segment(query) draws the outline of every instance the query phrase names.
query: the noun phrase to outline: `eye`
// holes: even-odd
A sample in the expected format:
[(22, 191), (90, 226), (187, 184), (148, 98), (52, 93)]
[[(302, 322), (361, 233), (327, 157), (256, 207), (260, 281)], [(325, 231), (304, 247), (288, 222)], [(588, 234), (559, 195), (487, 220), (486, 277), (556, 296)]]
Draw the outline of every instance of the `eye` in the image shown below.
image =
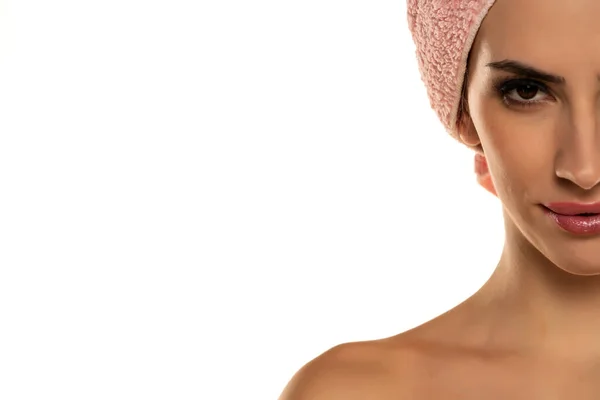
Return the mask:
[(498, 89), (504, 102), (510, 105), (528, 106), (537, 104), (546, 101), (551, 97), (546, 86), (538, 82), (520, 79), (513, 79), (500, 84)]

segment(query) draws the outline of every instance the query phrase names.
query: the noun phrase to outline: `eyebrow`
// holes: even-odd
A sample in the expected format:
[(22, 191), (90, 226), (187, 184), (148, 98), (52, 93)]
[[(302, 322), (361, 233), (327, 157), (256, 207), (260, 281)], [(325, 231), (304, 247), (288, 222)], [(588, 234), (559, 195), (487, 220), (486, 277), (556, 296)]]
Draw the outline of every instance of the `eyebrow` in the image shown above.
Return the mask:
[(487, 66), (494, 69), (513, 73), (522, 77), (543, 81), (556, 84), (564, 84), (566, 81), (564, 77), (551, 74), (538, 70), (530, 66), (514, 60), (503, 60), (500, 61), (488, 63)]

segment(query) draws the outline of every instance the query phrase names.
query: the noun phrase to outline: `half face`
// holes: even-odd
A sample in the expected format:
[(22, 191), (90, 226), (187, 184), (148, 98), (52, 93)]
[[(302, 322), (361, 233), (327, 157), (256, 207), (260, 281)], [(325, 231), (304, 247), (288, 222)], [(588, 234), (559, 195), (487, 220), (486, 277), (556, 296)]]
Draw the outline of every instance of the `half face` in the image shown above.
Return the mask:
[(497, 0), (482, 24), (473, 46), (469, 69), (468, 103), (469, 115), (467, 124), (461, 131), (462, 140), (471, 145), (481, 144), (498, 195), (504, 206), (508, 239), (526, 242), (532, 251), (539, 253), (565, 271), (580, 275), (600, 275), (600, 0)]

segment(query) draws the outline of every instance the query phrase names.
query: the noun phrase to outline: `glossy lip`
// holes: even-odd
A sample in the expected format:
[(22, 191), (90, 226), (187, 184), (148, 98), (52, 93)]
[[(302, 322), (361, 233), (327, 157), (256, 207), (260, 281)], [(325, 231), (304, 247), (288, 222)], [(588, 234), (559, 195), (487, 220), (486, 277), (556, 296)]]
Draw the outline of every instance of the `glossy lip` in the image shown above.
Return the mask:
[(600, 214), (600, 202), (592, 203), (585, 203), (563, 202), (559, 202), (555, 203), (548, 203), (542, 205), (551, 211), (556, 214), (568, 216), (572, 216), (580, 214)]
[(554, 222), (563, 230), (574, 235), (579, 236), (600, 235), (600, 202), (596, 203), (551, 203), (542, 205), (546, 214)]

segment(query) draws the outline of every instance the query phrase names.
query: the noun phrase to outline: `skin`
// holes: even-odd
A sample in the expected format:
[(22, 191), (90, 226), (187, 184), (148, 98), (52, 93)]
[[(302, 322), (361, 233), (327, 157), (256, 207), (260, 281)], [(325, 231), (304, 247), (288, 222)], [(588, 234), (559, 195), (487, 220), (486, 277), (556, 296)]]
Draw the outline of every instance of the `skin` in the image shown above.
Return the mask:
[(475, 172), (477, 177), (477, 181), (479, 185), (495, 196), (497, 196), (496, 190), (494, 186), (487, 162), (486, 157), (482, 154), (475, 154)]
[[(474, 43), (469, 68), (468, 109), (459, 125), (461, 140), (477, 152), (476, 168), (479, 184), (498, 196), (503, 205), (506, 235), (505, 247), (494, 274), (478, 292), (454, 309), (410, 331), (385, 339), (336, 346), (304, 366), (291, 380), (281, 395), (280, 400), (427, 399), (600, 399), (600, 237), (577, 237), (562, 230), (545, 215), (540, 204), (561, 201), (589, 203), (600, 201), (600, 5), (597, 0), (497, 0), (482, 25)], [(514, 60), (550, 74), (563, 77), (565, 82), (539, 82), (500, 93), (496, 83), (523, 77), (488, 65), (504, 60)], [(475, 248), (478, 243), (464, 243)]]

